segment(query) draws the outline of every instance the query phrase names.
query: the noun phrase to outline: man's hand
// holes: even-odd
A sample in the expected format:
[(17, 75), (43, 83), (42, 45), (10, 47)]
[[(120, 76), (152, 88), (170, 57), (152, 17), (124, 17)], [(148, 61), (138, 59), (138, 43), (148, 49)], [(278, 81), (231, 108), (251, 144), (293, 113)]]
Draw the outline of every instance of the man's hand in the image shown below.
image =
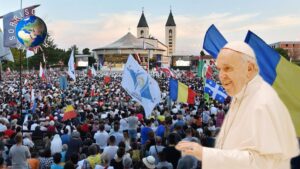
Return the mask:
[(184, 155), (189, 155), (193, 156), (199, 160), (201, 161), (202, 159), (202, 146), (200, 144), (193, 142), (186, 141), (182, 141), (178, 143), (175, 148), (183, 153), (181, 154)]

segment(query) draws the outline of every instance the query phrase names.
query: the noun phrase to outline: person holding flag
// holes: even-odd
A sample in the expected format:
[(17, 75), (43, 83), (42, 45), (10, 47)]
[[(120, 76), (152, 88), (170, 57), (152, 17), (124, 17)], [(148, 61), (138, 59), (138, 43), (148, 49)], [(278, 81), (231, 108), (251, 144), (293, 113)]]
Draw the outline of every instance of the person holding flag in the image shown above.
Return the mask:
[(215, 148), (207, 148), (197, 143), (192, 142), (182, 141), (177, 144), (176, 148), (186, 155), (191, 155), (202, 161), (202, 169), (213, 169), (221, 167), (223, 169), (286, 169), (290, 168), (290, 159), (299, 154), (299, 147), (295, 130), (288, 109), (279, 97), (275, 90), (258, 74), (259, 68), (256, 60), (256, 56), (252, 48), (247, 44), (243, 42), (231, 42), (223, 46), (218, 55), (216, 64), (219, 71), (219, 78), (228, 95), (234, 98), (232, 103), (222, 126), (216, 142)]

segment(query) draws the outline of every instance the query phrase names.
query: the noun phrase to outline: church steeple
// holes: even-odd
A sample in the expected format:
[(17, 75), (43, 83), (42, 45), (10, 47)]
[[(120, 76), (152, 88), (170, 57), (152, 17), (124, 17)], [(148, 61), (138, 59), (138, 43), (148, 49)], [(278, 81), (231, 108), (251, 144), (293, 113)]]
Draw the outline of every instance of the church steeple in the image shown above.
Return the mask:
[(167, 21), (165, 27), (165, 42), (167, 43), (165, 43), (168, 47), (168, 55), (171, 56), (175, 53), (176, 49), (176, 25), (173, 17), (172, 10), (170, 10), (170, 13)]
[(142, 10), (142, 14), (138, 23), (137, 28), (137, 37), (140, 38), (148, 38), (149, 36), (149, 28), (144, 14), (144, 10)]
[(172, 13), (171, 9), (170, 12), (168, 19), (166, 23), (166, 26), (176, 26)]
[(141, 27), (148, 27), (148, 25), (146, 19), (144, 15), (144, 11), (142, 11), (142, 14), (140, 18), (139, 22), (137, 26), (138, 28)]

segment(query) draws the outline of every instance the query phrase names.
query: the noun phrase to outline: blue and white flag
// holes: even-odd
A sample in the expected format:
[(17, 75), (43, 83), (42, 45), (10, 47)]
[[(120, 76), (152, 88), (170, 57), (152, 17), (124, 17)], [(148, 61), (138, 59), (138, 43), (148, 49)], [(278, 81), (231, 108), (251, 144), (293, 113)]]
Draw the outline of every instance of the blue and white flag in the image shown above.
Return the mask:
[(73, 48), (69, 59), (68, 66), (68, 73), (71, 78), (75, 81), (76, 81), (75, 71), (75, 67), (74, 64), (75, 64), (74, 59), (74, 50)]
[(142, 105), (145, 111), (146, 116), (148, 117), (150, 116), (152, 111), (157, 104), (161, 101), (161, 94), (159, 86), (157, 82), (143, 69), (133, 57), (132, 55), (129, 55), (128, 59), (123, 72), (122, 82), (121, 84), (122, 86), (133, 99)]
[(206, 79), (205, 88), (204, 87), (204, 92), (209, 94), (213, 99), (219, 101), (217, 102), (223, 103), (228, 96), (225, 91), (222, 87), (212, 80), (208, 79)]

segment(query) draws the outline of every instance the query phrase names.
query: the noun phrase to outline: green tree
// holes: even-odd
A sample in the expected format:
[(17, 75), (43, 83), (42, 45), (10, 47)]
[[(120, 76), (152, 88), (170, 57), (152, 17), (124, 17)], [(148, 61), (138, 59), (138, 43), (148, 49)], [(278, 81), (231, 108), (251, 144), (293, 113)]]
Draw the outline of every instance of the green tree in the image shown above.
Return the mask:
[(91, 53), (89, 48), (84, 48), (82, 52), (84, 55), (90, 55)]

